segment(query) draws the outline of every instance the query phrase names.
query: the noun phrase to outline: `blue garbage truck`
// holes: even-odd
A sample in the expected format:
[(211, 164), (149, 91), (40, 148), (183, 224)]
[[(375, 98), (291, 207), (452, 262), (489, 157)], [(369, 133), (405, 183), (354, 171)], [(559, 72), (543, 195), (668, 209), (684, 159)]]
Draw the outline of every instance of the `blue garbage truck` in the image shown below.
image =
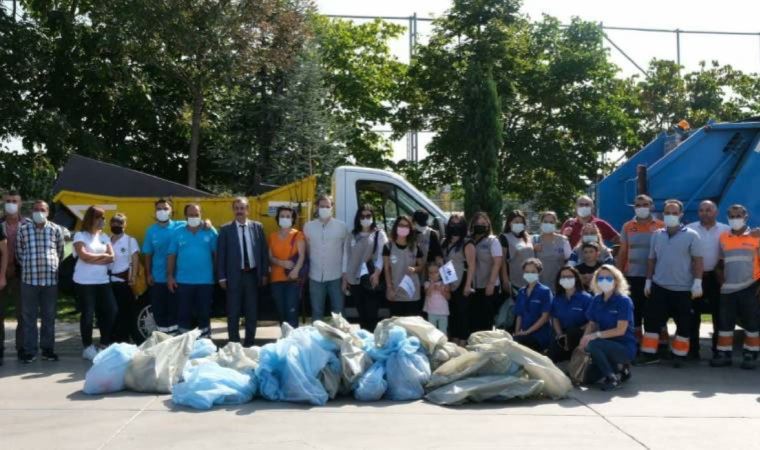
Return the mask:
[(657, 212), (661, 213), (664, 201), (673, 198), (683, 201), (685, 209), (684, 224), (697, 220), (699, 204), (704, 200), (713, 200), (719, 207), (719, 220), (725, 222), (727, 209), (733, 204), (741, 204), (747, 207), (750, 215), (749, 224), (754, 227), (760, 225), (760, 117), (739, 122), (725, 123), (711, 123), (686, 135), (662, 133), (596, 185), (596, 193), (599, 216), (611, 223), (618, 230), (633, 216), (632, 207), (636, 194), (649, 194), (654, 199)]

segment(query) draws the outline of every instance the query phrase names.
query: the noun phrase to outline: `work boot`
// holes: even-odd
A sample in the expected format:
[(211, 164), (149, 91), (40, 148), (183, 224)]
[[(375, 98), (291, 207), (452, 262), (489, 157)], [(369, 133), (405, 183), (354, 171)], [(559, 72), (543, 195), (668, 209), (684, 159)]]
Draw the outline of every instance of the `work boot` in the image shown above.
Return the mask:
[(752, 370), (756, 369), (757, 365), (757, 354), (754, 352), (744, 352), (743, 356), (743, 360), (740, 367), (747, 370)]
[(686, 357), (683, 356), (673, 355), (672, 362), (672, 367), (675, 368), (679, 368), (683, 367), (686, 363)]
[(731, 352), (717, 352), (716, 354), (710, 362), (710, 367), (727, 367), (732, 365), (732, 359)]

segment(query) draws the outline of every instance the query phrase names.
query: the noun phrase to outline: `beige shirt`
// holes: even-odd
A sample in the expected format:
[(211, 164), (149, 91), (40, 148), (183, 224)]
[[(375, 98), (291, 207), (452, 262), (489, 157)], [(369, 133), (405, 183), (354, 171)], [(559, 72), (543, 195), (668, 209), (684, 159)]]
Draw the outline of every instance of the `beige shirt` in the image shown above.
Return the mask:
[(347, 262), (344, 256), (347, 250), (346, 246), (349, 242), (349, 230), (344, 222), (331, 218), (328, 222), (324, 223), (318, 219), (313, 220), (305, 224), (304, 229), (308, 247), (309, 265), (309, 279), (319, 282), (333, 281), (341, 278), (347, 267)]

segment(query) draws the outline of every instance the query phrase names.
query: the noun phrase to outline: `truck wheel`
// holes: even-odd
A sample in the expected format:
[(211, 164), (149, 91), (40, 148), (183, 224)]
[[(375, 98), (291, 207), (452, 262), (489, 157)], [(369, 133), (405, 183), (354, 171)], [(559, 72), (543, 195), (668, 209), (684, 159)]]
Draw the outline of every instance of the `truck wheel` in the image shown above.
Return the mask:
[(136, 317), (136, 326), (138, 334), (141, 336), (143, 341), (149, 337), (156, 329), (156, 325), (153, 316), (150, 303), (147, 302), (140, 305)]

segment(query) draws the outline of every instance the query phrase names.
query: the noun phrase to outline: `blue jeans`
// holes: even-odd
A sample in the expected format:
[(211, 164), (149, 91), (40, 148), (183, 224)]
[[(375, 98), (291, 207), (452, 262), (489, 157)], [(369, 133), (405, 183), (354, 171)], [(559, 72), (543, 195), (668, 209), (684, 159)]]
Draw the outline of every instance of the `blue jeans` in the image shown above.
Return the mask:
[(310, 300), (312, 311), (312, 321), (323, 320), (325, 313), (325, 299), (329, 294), (330, 300), (330, 310), (334, 313), (342, 313), (344, 305), (344, 294), (341, 289), (342, 279), (322, 282), (319, 282), (309, 279), (310, 295)]
[(448, 315), (444, 315), (428, 314), (428, 322), (435, 326), (438, 330), (446, 334), (448, 333)]
[(210, 336), (210, 317), (213, 300), (214, 284), (201, 284), (197, 285), (189, 284), (179, 284), (176, 291), (176, 296), (178, 307), (178, 322), (179, 331), (183, 333), (191, 330), (194, 322), (201, 331), (202, 337), (206, 337)]
[[(598, 376), (610, 377), (616, 372), (618, 364), (626, 364), (630, 362), (628, 351), (624, 345), (608, 339), (597, 338), (588, 343), (587, 352), (591, 355), (592, 361), (592, 369), (597, 369), (593, 372), (599, 371)], [(596, 381), (594, 376), (590, 381)]]
[(281, 322), (286, 322), (294, 328), (298, 327), (298, 315), (300, 300), (300, 286), (298, 282), (275, 282), (270, 284), (270, 291), (279, 315)]
[(162, 283), (157, 283), (150, 287), (150, 292), (149, 292), (153, 317), (157, 327), (157, 330), (166, 333), (171, 333), (177, 330), (177, 315), (178, 307), (175, 294), (170, 292), (166, 282)]

